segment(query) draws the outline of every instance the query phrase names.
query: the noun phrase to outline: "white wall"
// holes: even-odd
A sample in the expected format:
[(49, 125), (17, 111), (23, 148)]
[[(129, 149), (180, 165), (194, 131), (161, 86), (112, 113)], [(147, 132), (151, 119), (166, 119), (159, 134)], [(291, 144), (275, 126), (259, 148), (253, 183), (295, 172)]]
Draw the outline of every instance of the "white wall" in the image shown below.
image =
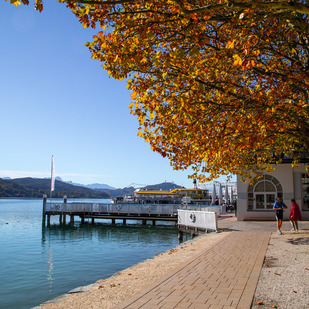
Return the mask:
[[(291, 205), (291, 199), (294, 198), (302, 210), (302, 194), (301, 173), (305, 173), (305, 164), (301, 164), (297, 167), (292, 167), (291, 164), (281, 164), (275, 166), (275, 171), (271, 173), (264, 173), (276, 177), (282, 186), (283, 192), (283, 199), (284, 203), (289, 207), (284, 213), (284, 219), (288, 219)], [(237, 216), (238, 220), (253, 219), (274, 219), (275, 217), (274, 211), (270, 210), (247, 210), (248, 206), (247, 197), (248, 189), (249, 185), (248, 180), (246, 183), (242, 183), (239, 176), (237, 176)], [(309, 211), (302, 211), (302, 215), (303, 219), (308, 220), (309, 218)]]

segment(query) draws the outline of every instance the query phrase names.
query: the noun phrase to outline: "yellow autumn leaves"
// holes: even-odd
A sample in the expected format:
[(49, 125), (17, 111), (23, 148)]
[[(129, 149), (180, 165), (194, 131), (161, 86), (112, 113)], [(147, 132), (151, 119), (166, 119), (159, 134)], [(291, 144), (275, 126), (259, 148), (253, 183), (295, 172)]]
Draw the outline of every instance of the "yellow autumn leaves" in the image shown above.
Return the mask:
[[(114, 4), (110, 1), (96, 5), (85, 4), (81, 1), (67, 4), (84, 26), (99, 26), (103, 29), (87, 45), (94, 59), (98, 60), (111, 77), (118, 79), (129, 78), (127, 87), (131, 92), (130, 112), (136, 117), (139, 124), (138, 135), (150, 144), (151, 149), (168, 158), (175, 169), (193, 168), (195, 177), (203, 181), (215, 178), (222, 174), (232, 173), (250, 177), (252, 171), (259, 173), (269, 168), (269, 163), (278, 162), (281, 153), (309, 151), (309, 113), (308, 106), (309, 77), (307, 65), (308, 53), (305, 35), (301, 31), (308, 28), (308, 16), (297, 16), (287, 8), (284, 14), (266, 14), (269, 10), (263, 7), (263, 3), (255, 3), (260, 8), (240, 9), (241, 5), (248, 7), (252, 4), (245, 1), (231, 6), (221, 1), (177, 2), (169, 0), (146, 1)], [(11, 0), (17, 6), (21, 5), (20, 1)], [(35, 4), (41, 5), (39, 0)]]

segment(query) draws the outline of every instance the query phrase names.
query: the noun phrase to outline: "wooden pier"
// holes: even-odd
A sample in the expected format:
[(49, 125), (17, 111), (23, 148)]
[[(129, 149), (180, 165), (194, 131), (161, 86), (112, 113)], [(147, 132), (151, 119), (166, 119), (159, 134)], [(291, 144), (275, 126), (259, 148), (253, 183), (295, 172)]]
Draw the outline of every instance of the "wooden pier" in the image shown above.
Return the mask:
[(116, 224), (116, 220), (122, 220), (122, 224), (126, 224), (128, 220), (140, 220), (143, 225), (147, 225), (147, 221), (151, 221), (153, 226), (158, 221), (168, 221), (177, 223), (178, 218), (177, 209), (195, 209), (197, 205), (162, 204), (116, 204), (94, 203), (78, 203), (74, 202), (68, 203), (65, 198), (63, 202), (47, 202), (47, 198), (46, 195), (43, 199), (43, 224), (47, 223), (48, 226), (50, 223), (51, 216), (58, 216), (60, 224), (67, 224), (67, 217), (69, 217), (69, 223), (74, 225), (75, 217), (79, 217), (82, 224), (88, 219), (94, 224), (97, 219), (110, 219), (112, 224)]
[(43, 225), (50, 225), (51, 216), (59, 216), (59, 224), (66, 224), (66, 219), (69, 215), (69, 223), (74, 225), (75, 217), (79, 217), (82, 224), (85, 223), (86, 219), (90, 220), (93, 225), (97, 219), (109, 219), (111, 224), (115, 224), (117, 220), (122, 220), (122, 224), (126, 224), (128, 220), (141, 221), (142, 225), (146, 225), (150, 221), (155, 226), (157, 221), (165, 221), (174, 222), (178, 227), (178, 237), (180, 242), (182, 242), (184, 233), (190, 233), (192, 238), (202, 233), (206, 233), (209, 231), (217, 231), (217, 216), (220, 212), (225, 211), (225, 208), (214, 206), (209, 206), (174, 204), (130, 204), (82, 203), (76, 203), (74, 202), (68, 203), (65, 196), (63, 203), (56, 202), (48, 203), (46, 195), (43, 198)]

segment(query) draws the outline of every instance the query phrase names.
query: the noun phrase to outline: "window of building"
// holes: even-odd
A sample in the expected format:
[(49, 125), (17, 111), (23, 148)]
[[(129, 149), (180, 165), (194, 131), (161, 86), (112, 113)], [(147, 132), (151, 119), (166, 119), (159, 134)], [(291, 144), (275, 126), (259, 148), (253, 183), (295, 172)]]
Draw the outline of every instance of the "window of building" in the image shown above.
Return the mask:
[(302, 209), (305, 210), (309, 210), (309, 176), (305, 173), (303, 173), (302, 176), (302, 184), (303, 198)]
[[(248, 191), (248, 210), (268, 210), (272, 209), (274, 204), (277, 197), (282, 197), (283, 195), (282, 186), (278, 180), (274, 177), (270, 175), (265, 175), (259, 179), (253, 184), (249, 186)], [(308, 181), (309, 184), (309, 178)]]

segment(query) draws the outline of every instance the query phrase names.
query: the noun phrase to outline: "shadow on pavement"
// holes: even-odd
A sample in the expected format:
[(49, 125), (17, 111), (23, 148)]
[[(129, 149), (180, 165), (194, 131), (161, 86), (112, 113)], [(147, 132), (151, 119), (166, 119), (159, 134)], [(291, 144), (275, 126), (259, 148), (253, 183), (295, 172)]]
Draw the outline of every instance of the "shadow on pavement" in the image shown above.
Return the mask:
[(307, 237), (301, 237), (297, 238), (292, 238), (287, 240), (287, 242), (293, 245), (308, 245), (309, 243), (309, 237), (305, 238)]

